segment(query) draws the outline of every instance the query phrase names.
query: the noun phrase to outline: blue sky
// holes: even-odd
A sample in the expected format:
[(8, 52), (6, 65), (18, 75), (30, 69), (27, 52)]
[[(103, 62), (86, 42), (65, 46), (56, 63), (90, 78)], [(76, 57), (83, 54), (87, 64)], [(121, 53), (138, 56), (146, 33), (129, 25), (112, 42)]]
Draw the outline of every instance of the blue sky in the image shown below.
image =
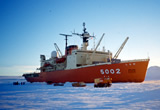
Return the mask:
[[(74, 31), (81, 33), (82, 31), (82, 23), (85, 22), (86, 23), (87, 31), (96, 36), (96, 44), (104, 32), (105, 33), (105, 37), (101, 43), (99, 50), (102, 50), (102, 47), (105, 46), (106, 50), (110, 50), (114, 55), (120, 46), (127, 36), (130, 38), (119, 56), (123, 60), (138, 59), (142, 59), (150, 57), (150, 61), (149, 66), (160, 66), (160, 42), (160, 0), (0, 0), (0, 57), (0, 75), (21, 75), (26, 72), (31, 72), (38, 68), (40, 64), (40, 54), (45, 54), (49, 59), (51, 51), (55, 50), (54, 43), (56, 43), (64, 54), (64, 50), (65, 44), (64, 37), (59, 35), (61, 33), (69, 34)], [(68, 40), (68, 44), (76, 44), (80, 47), (83, 40), (77, 36), (74, 36)], [(90, 44), (89, 49), (93, 47), (93, 40), (90, 40)]]

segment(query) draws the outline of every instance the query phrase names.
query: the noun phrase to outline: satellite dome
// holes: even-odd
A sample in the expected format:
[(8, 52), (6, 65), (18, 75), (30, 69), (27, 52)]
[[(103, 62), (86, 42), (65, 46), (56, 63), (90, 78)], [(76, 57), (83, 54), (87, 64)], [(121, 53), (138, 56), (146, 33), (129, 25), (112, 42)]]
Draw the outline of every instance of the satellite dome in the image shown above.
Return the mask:
[(56, 51), (52, 51), (51, 54), (51, 58), (53, 58), (57, 57), (57, 52)]

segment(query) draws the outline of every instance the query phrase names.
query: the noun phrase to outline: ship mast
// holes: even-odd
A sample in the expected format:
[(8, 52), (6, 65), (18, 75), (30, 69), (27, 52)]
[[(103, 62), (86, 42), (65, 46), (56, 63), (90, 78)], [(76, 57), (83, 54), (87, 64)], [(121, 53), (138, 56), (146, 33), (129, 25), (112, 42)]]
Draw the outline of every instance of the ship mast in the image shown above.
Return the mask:
[(67, 43), (68, 37), (71, 37), (73, 35), (61, 34), (59, 35), (65, 36), (66, 43), (65, 50), (67, 47)]
[(90, 36), (90, 34), (86, 31), (85, 24), (84, 22), (83, 25), (83, 33), (82, 34), (76, 33), (72, 33), (72, 34), (80, 36), (83, 40), (83, 46), (82, 50), (87, 50), (88, 43), (88, 39), (91, 37), (95, 37), (94, 36)]

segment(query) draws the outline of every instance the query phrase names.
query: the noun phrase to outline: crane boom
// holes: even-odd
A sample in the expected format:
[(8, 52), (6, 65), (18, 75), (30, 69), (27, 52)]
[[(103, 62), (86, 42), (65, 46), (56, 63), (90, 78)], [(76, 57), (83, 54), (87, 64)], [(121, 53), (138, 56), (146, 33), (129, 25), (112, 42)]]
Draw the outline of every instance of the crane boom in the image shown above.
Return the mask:
[(96, 47), (91, 55), (92, 56), (87, 56), (87, 63), (90, 64), (91, 64), (91, 62), (94, 56), (96, 51), (102, 40), (105, 34), (104, 32), (98, 43)]
[(96, 51), (102, 40), (105, 34), (104, 32), (98, 43), (92, 54), (92, 57), (94, 55)]
[(123, 42), (121, 46), (113, 58), (113, 59), (117, 59), (120, 53), (125, 45), (129, 38), (130, 37), (127, 37), (124, 42)]
[(56, 43), (54, 43), (55, 48), (60, 58), (61, 56), (62, 58), (62, 53)]

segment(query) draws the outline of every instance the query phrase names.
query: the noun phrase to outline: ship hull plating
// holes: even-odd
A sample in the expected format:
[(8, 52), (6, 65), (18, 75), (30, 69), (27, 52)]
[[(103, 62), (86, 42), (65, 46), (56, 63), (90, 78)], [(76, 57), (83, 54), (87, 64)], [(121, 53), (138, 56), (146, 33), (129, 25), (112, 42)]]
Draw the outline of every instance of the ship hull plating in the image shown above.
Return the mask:
[(80, 82), (93, 83), (94, 81), (94, 79), (99, 78), (108, 77), (112, 78), (112, 82), (143, 82), (145, 79), (147, 69), (149, 61), (149, 59), (144, 59), (146, 60), (139, 60), (124, 62), (119, 63), (115, 64), (100, 64), (88, 66), (80, 67), (75, 69), (65, 70), (61, 70), (50, 72), (41, 72), (39, 75), (39, 77), (29, 77), (25, 76), (26, 80), (29, 82), (39, 82), (56, 83), (75, 82)]

